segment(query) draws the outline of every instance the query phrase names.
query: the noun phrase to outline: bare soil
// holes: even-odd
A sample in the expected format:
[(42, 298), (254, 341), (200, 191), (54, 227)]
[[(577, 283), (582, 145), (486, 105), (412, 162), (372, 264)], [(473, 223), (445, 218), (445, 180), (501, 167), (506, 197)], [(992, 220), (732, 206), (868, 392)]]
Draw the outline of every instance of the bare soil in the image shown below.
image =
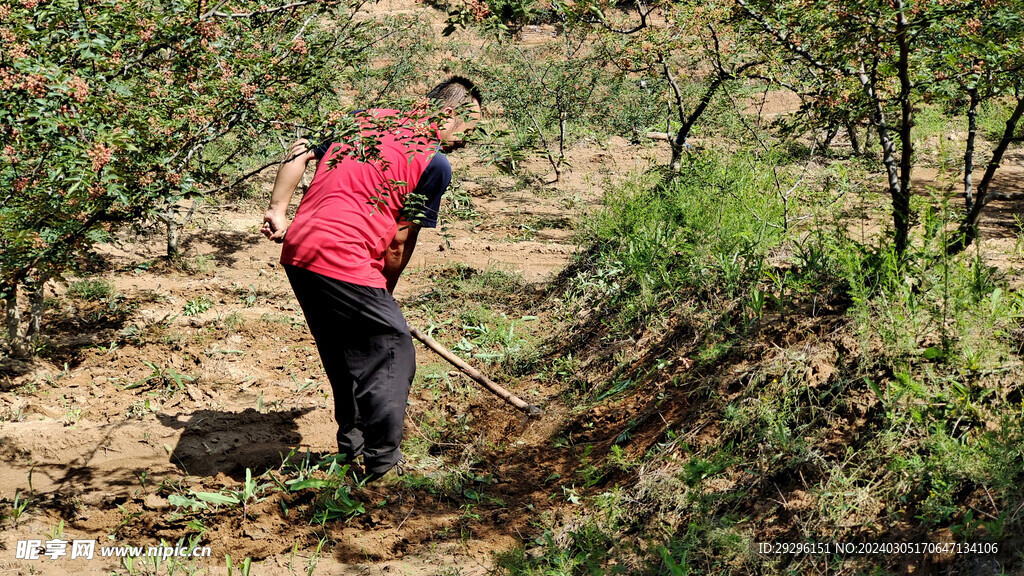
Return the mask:
[[(280, 249), (257, 234), (263, 207), (254, 205), (208, 208), (184, 241), (183, 266), (161, 259), (162, 237), (124, 237), (115, 245), (102, 245), (99, 277), (112, 282), (119, 296), (103, 302), (66, 296), (67, 284), (51, 284), (48, 294), (53, 304), (44, 316), (48, 346), (34, 362), (5, 361), (0, 379), (0, 452), (6, 464), (0, 468), (1, 511), (8, 515), (0, 542), (0, 573), (104, 574), (125, 569), (116, 559), (14, 560), (18, 540), (51, 539), (62, 524), (65, 539), (96, 539), (99, 545), (157, 545), (196, 532), (167, 500), (169, 494), (241, 488), (247, 468), (258, 474), (270, 469), (284, 478), (283, 458), (291, 452), (329, 455), (334, 449), (333, 405), (317, 352), (278, 260)], [(533, 382), (506, 382), (517, 393), (547, 409), (544, 417), (530, 420), (480, 391), (424, 348), (418, 348), (419, 365), (444, 371), (457, 388), (441, 392), (418, 383), (410, 396), (406, 440), (428, 442), (434, 458), (411, 462), (409, 474), (425, 479), (423, 489), (393, 481), (354, 490), (368, 512), (350, 521), (319, 526), (297, 512), (313, 497), (273, 490), (245, 511), (230, 506), (202, 515), (213, 556), (195, 564), (213, 574), (226, 573), (225, 557), (255, 560), (254, 574), (304, 574), (315, 563), (315, 574), (433, 574), (452, 567), (467, 575), (486, 572), (496, 553), (521, 545), (530, 521), (573, 505), (549, 498), (558, 486), (549, 479), (555, 469), (571, 477), (565, 457), (545, 458), (545, 448), (568, 414), (551, 391)], [(471, 156), (454, 158), (459, 188), (470, 196), (475, 213), (462, 219), (443, 218), (443, 227), (424, 231), (396, 296), (402, 304), (417, 300), (454, 266), (477, 271), (496, 269), (523, 276), (526, 302), (569, 261), (576, 248), (574, 226), (601, 196), (592, 179), (624, 174), (662, 151), (631, 147), (623, 140), (599, 146), (583, 144), (572, 151), (575, 169), (554, 186), (522, 186), (515, 178), (497, 175)], [(481, 504), (427, 486), (457, 469), (478, 474)], [(468, 426), (464, 438), (448, 443), (432, 441), (419, 428), (438, 413)], [(31, 502), (16, 524), (10, 516), (16, 492)], [(539, 339), (551, 329), (543, 314), (527, 328)], [(408, 320), (425, 326), (430, 320), (411, 308)], [(187, 315), (197, 301), (209, 302), (209, 310)], [(448, 302), (449, 316), (458, 315), (460, 302)], [(325, 536), (330, 543), (317, 553), (317, 544)]]
[[(285, 476), (287, 454), (325, 456), (335, 450), (333, 404), (317, 352), (278, 260), (280, 248), (258, 235), (262, 205), (207, 208), (184, 240), (185, 270), (162, 259), (160, 235), (124, 238), (100, 249), (99, 276), (112, 282), (121, 297), (97, 303), (67, 297), (67, 284), (51, 284), (49, 295), (55, 304), (45, 314), (46, 351), (30, 364), (7, 360), (0, 365), (0, 501), (0, 574), (130, 573), (116, 558), (14, 560), (18, 540), (95, 539), (99, 545), (148, 546), (197, 532), (168, 500), (169, 494), (240, 489), (248, 470)], [(410, 397), (405, 439), (428, 445), (427, 456), (411, 461), (408, 474), (423, 482), (387, 481), (353, 490), (367, 512), (349, 520), (318, 524), (303, 515), (314, 496), (271, 489), (245, 510), (226, 506), (201, 515), (212, 558), (196, 560), (194, 568), (209, 574), (227, 574), (225, 558), (254, 560), (253, 574), (272, 576), (291, 574), (485, 574), (493, 564), (493, 555), (529, 543), (534, 521), (570, 521), (578, 508), (567, 496), (581, 456), (577, 449), (552, 449), (556, 434), (570, 434), (603, 455), (627, 427), (635, 435), (625, 449), (641, 455), (671, 427), (690, 426), (685, 442), (708, 444), (721, 432), (696, 401), (675, 390), (663, 410), (652, 395), (635, 395), (611, 408), (602, 404), (582, 413), (562, 403), (557, 391), (531, 379), (502, 382), (546, 413), (530, 420), (483, 392), (417, 344), (420, 371), (440, 371), (452, 385), (442, 389), (419, 380)], [(425, 230), (396, 294), (417, 326), (457, 318), (461, 302), (446, 302), (438, 317), (413, 307), (453, 266), (478, 271), (499, 269), (524, 277), (522, 295), (504, 295), (510, 313), (521, 304), (538, 321), (524, 325), (537, 340), (551, 335), (556, 322), (530, 304), (569, 262), (578, 248), (577, 224), (599, 201), (603, 182), (668, 161), (667, 146), (638, 147), (614, 138), (605, 143), (585, 142), (568, 151), (572, 170), (553, 186), (497, 175), (478, 158), (453, 156), (457, 189), (472, 199), (472, 209), (446, 218), (441, 229)], [(995, 184), (1006, 197), (992, 203), (983, 221), (984, 246), (1002, 266), (1019, 266), (1016, 219), (1023, 201), (1021, 157), (1012, 157)], [(602, 346), (600, 358), (630, 348), (638, 365), (683, 352), (694, 335), (675, 331), (657, 342), (598, 342), (596, 318), (594, 334), (583, 354)], [(781, 541), (794, 525), (792, 515), (813, 506), (815, 496), (794, 480), (780, 496), (782, 503), (751, 510), (755, 518), (773, 518)], [(826, 318), (811, 325), (790, 325), (767, 331), (753, 358), (781, 346), (823, 337), (833, 326)], [(849, 445), (874, 400), (866, 393), (863, 406), (852, 406), (847, 428), (838, 428), (823, 450), (840, 452)], [(739, 361), (714, 379), (723, 398), (735, 394), (750, 366)], [(753, 104), (769, 116), (791, 111), (797, 104), (790, 94), (773, 94)], [(834, 358), (825, 352), (809, 361), (809, 378), (825, 383), (832, 376)], [(423, 428), (439, 418), (466, 428), (452, 438), (437, 440)], [(443, 480), (455, 473), (472, 477), (463, 493), (444, 490)], [(388, 0), (378, 10), (399, 15), (417, 9), (412, 1)], [(550, 29), (524, 29), (524, 42), (544, 42)], [(754, 480), (736, 476), (709, 488), (723, 491)], [(665, 373), (665, 379), (692, 369), (683, 357)], [(12, 516), (15, 494), (30, 504), (16, 522)], [(186, 310), (199, 300), (211, 303), (207, 311), (187, 316)], [(603, 367), (595, 364), (583, 368), (596, 379)], [(543, 163), (532, 162), (526, 172), (544, 173)], [(444, 209), (454, 211), (450, 193)]]

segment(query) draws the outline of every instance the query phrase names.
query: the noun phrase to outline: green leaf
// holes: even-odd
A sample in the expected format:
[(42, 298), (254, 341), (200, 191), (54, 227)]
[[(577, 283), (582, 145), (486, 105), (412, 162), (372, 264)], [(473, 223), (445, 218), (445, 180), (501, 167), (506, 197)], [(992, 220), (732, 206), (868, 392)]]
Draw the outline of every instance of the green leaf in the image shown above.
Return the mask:
[(869, 378), (865, 378), (865, 381), (871, 389), (883, 404), (887, 401), (884, 394), (878, 385), (878, 384)]
[(942, 349), (938, 347), (930, 347), (924, 350), (923, 357), (926, 359), (931, 360), (935, 360), (942, 359), (945, 355)]
[(167, 497), (167, 499), (170, 505), (184, 508), (188, 508), (194, 511), (207, 508), (206, 504), (197, 500), (178, 494), (172, 494)]
[(194, 492), (195, 497), (203, 501), (215, 504), (232, 505), (236, 505), (240, 503), (238, 496), (220, 493), (206, 492)]
[(321, 489), (329, 486), (330, 484), (327, 480), (312, 478), (308, 478), (308, 479), (296, 481), (289, 484), (290, 488), (293, 492), (309, 488), (310, 489)]

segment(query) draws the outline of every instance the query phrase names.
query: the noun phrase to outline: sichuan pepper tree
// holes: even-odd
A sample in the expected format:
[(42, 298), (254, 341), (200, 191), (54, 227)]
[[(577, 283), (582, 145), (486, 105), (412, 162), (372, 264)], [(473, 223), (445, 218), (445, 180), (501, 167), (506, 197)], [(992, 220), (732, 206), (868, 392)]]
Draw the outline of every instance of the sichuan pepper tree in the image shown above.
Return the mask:
[[(278, 4), (240, 0), (230, 3), (169, 0), (102, 1), (98, 0), (0, 1), (0, 255), (0, 294), (6, 303), (6, 324), (13, 354), (28, 354), (39, 330), (44, 282), (71, 269), (94, 244), (104, 240), (116, 226), (161, 215), (172, 217), (176, 202), (227, 187), (257, 171), (239, 174), (225, 168), (239, 153), (266, 158), (270, 166), (279, 160), (280, 147), (271, 146), (273, 133), (295, 137), (297, 118), (316, 118), (330, 105), (337, 108), (336, 79), (372, 42), (365, 27), (351, 18), (360, 4), (346, 1), (299, 1)], [(22, 322), (18, 293), (29, 293), (31, 319)], [(339, 121), (345, 113), (335, 112), (324, 120)]]
[[(608, 0), (553, 0), (535, 5), (529, 17), (535, 20), (545, 18), (559, 28), (560, 41), (565, 47), (564, 54), (551, 54), (547, 64), (536, 76), (543, 79), (565, 77), (570, 81), (548, 85), (568, 86), (571, 98), (557, 99), (550, 108), (566, 108), (558, 103), (574, 100), (570, 113), (581, 117), (585, 108), (592, 107), (591, 96), (603, 88), (594, 82), (599, 79), (608, 85), (628, 77), (646, 89), (649, 78), (666, 87), (669, 106), (669, 136), (657, 136), (669, 140), (672, 151), (669, 167), (673, 172), (680, 169), (687, 141), (703, 114), (728, 84), (747, 79), (762, 71), (770, 59), (745, 40), (747, 22), (733, 14), (729, 0), (692, 1), (634, 0), (623, 2)], [(449, 9), (449, 32), (457, 26), (475, 25), (485, 30), (511, 30), (524, 20), (520, 15), (509, 20), (507, 11), (493, 10), (493, 3), (480, 0), (462, 0)], [(598, 68), (611, 70), (601, 79), (594, 73)], [(688, 93), (693, 84), (699, 84), (696, 97)], [(555, 92), (543, 85), (538, 92)], [(561, 113), (561, 125), (567, 116)]]
[[(734, 17), (728, 3), (715, 0), (666, 2), (658, 0), (634, 0), (628, 4), (602, 0), (583, 0), (558, 4), (570, 20), (587, 26), (597, 34), (605, 58), (626, 73), (648, 72), (662, 76), (669, 91), (669, 111), (676, 116), (674, 123), (670, 119), (668, 139), (673, 153), (668, 167), (674, 172), (680, 169), (687, 142), (704, 113), (729, 84), (749, 79), (766, 69), (770, 59), (754, 49), (745, 39), (745, 22)], [(684, 84), (696, 85), (696, 96), (688, 95)]]
[[(984, 206), (999, 194), (993, 187), (993, 179), (1010, 144), (1024, 140), (1021, 134), (1021, 119), (1024, 114), (1024, 2), (1013, 0), (990, 0), (945, 6), (932, 21), (930, 34), (937, 39), (925, 48), (934, 77), (928, 90), (949, 110), (966, 116), (966, 136), (964, 144), (963, 179), (964, 214), (956, 234), (946, 248), (949, 253), (959, 253), (977, 238), (979, 222)], [(1008, 111), (1001, 131), (990, 135), (992, 150), (980, 179), (975, 187), (975, 155), (978, 147), (979, 119), (980, 108), (986, 104), (1008, 104)]]
[[(892, 206), (895, 251), (905, 254), (913, 219), (910, 199), (914, 156), (914, 116), (917, 109), (926, 104), (944, 104), (955, 110), (958, 102), (965, 102), (971, 127), (965, 146), (965, 196), (970, 206), (960, 228), (961, 235), (950, 247), (951, 252), (962, 248), (976, 236), (976, 226), (992, 177), (1009, 143), (1013, 141), (1024, 106), (1021, 97), (1021, 56), (1024, 51), (1024, 3), (1020, 0), (973, 0), (965, 2), (946, 0), (798, 1), (734, 0), (736, 10), (758, 28), (765, 38), (796, 57), (807, 72), (802, 77), (822, 87), (819, 91), (825, 99), (843, 95), (848, 109), (867, 111), (880, 144)], [(977, 108), (985, 99), (1010, 96), (1015, 104), (981, 182), (973, 195), (971, 181)], [(837, 103), (823, 100), (821, 104), (828, 109)]]

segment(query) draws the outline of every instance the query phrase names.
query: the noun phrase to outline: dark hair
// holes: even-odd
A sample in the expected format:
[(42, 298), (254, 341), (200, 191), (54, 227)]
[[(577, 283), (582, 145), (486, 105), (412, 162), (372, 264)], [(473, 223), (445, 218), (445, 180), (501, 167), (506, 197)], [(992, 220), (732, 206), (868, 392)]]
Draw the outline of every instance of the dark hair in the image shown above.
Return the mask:
[(462, 76), (453, 76), (439, 84), (427, 93), (427, 97), (436, 100), (440, 101), (444, 104), (453, 108), (457, 108), (463, 104), (469, 103), (471, 99), (482, 105), (482, 99), (480, 91), (472, 81)]

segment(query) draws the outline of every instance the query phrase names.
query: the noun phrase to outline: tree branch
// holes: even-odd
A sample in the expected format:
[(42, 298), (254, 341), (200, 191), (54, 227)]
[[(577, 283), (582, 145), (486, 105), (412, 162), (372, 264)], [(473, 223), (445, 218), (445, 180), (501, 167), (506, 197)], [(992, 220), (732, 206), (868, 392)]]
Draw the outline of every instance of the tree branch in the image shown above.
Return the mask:
[(761, 14), (753, 10), (745, 0), (736, 0), (737, 4), (746, 14), (761, 26), (763, 30), (789, 50), (803, 58), (807, 63), (820, 70), (826, 71), (838, 70), (844, 74), (850, 76), (855, 76), (856, 72), (848, 68), (836, 65), (830, 66), (816, 57), (807, 50), (796, 44), (790, 39), (790, 35), (777, 29)]
[(895, 7), (897, 11), (897, 32), (896, 37), (899, 53), (897, 65), (897, 73), (900, 85), (899, 100), (901, 107), (900, 141), (901, 145), (900, 174), (900, 187), (899, 204), (896, 209), (909, 215), (909, 199), (911, 183), (913, 144), (912, 136), (913, 118), (913, 109), (911, 97), (914, 86), (910, 78), (909, 70), (910, 66), (910, 47), (908, 37), (909, 24), (906, 18), (903, 0), (895, 0)]
[(957, 237), (947, 246), (947, 253), (952, 254), (958, 253), (965, 249), (978, 235), (978, 224), (982, 210), (994, 196), (988, 193), (988, 189), (996, 172), (1000, 165), (1004, 154), (1011, 142), (1015, 140), (1014, 135), (1018, 124), (1024, 114), (1024, 94), (1017, 93), (1017, 103), (1006, 124), (1003, 135), (994, 151), (985, 173), (977, 188), (977, 197), (971, 209), (959, 226)]
[(584, 22), (591, 24), (598, 24), (606, 30), (617, 34), (626, 35), (630, 35), (643, 30), (647, 28), (648, 24), (647, 19), (650, 14), (654, 11), (654, 7), (647, 7), (646, 3), (642, 0), (636, 0), (635, 4), (641, 21), (634, 27), (630, 29), (618, 29), (611, 27), (604, 19), (580, 19)]
[(968, 89), (969, 99), (969, 104), (967, 113), (968, 127), (968, 134), (966, 144), (966, 149), (964, 159), (964, 176), (963, 180), (965, 204), (967, 212), (970, 213), (973, 207), (974, 200), (973, 195), (973, 184), (972, 179), (974, 166), (973, 161), (977, 131), (977, 118), (978, 108), (980, 101), (980, 96), (976, 86)]
[(304, 0), (275, 7), (242, 13), (235, 13), (221, 12), (217, 7), (200, 16), (200, 20), (206, 20), (212, 18), (250, 18), (254, 16), (270, 14), (304, 6), (312, 4), (324, 3), (317, 0)]

